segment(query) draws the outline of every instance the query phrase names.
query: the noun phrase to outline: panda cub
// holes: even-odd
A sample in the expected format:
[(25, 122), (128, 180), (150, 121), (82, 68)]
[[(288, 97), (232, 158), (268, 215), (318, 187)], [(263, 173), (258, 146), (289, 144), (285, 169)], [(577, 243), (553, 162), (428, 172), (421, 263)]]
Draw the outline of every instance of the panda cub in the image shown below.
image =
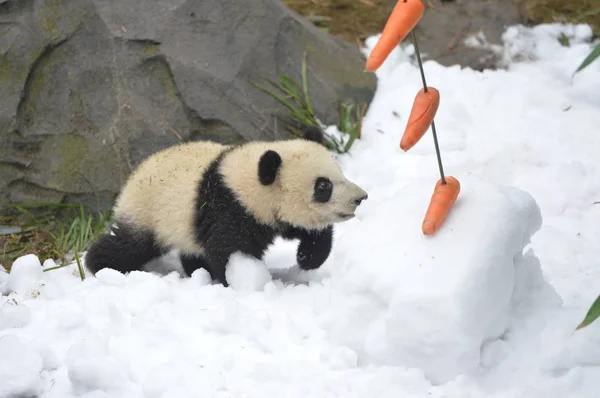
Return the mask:
[(302, 138), (270, 142), (256, 141), (230, 146), (208, 141), (183, 143), (160, 151), (145, 159), (131, 175), (118, 196), (113, 212), (115, 222), (110, 232), (102, 235), (90, 247), (85, 258), (86, 267), (94, 274), (104, 268), (111, 268), (124, 273), (140, 269), (148, 262), (163, 255), (172, 249), (178, 249), (184, 271), (189, 276), (198, 268), (205, 268), (213, 279), (228, 287), (224, 270), (231, 254), (239, 250), (260, 260), (276, 237), (299, 240), (296, 258), (300, 269), (308, 270), (320, 267), (329, 256), (332, 245), (333, 224), (351, 219), (360, 203), (367, 198), (367, 193), (345, 177), (334, 157), (323, 145), (323, 133), (318, 127), (307, 127)]

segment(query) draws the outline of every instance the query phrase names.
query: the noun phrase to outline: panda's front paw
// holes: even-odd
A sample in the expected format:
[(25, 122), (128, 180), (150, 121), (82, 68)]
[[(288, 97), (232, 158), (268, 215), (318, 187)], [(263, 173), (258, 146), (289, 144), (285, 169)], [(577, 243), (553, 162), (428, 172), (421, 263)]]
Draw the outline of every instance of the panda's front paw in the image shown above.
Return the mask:
[(320, 267), (327, 259), (331, 251), (333, 230), (331, 226), (321, 231), (307, 231), (300, 241), (297, 252), (297, 263), (302, 270), (312, 270)]
[(297, 256), (297, 262), (299, 266), (302, 270), (310, 270), (318, 268), (323, 264), (319, 261), (315, 261), (315, 256), (309, 253), (304, 253), (300, 251), (298, 251)]

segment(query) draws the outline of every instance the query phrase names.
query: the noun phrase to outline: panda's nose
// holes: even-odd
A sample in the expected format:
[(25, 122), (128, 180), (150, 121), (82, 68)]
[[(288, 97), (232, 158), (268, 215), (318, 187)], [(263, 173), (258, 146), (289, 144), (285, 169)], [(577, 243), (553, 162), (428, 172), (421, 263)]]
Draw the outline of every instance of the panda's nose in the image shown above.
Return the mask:
[(368, 194), (365, 194), (365, 195), (355, 200), (354, 202), (356, 206), (360, 205), (362, 201), (367, 199), (368, 198)]

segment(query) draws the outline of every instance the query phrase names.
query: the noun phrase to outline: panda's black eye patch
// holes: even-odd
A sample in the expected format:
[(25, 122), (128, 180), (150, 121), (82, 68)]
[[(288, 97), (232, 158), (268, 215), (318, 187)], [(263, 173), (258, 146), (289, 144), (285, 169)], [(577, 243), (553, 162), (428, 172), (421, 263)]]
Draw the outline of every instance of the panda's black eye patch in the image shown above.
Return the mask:
[(324, 203), (329, 201), (332, 195), (333, 185), (330, 180), (324, 177), (320, 177), (316, 179), (314, 187), (314, 201)]

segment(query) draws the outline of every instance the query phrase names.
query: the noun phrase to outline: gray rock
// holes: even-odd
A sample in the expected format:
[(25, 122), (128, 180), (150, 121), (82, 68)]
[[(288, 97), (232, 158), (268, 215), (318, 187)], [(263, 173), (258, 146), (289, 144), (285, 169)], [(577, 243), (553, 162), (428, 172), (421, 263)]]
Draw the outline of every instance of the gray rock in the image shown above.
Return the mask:
[[(489, 44), (502, 45), (501, 35), (508, 26), (524, 22), (518, 7), (516, 0), (453, 0), (449, 1), (433, 0), (426, 3), (433, 4), (436, 8), (427, 8), (415, 31), (421, 51), (427, 54), (423, 59), (433, 59), (445, 66), (458, 65), (479, 70), (498, 67), (498, 55), (489, 49), (471, 48), (464, 45), (463, 41), (468, 37), (479, 32), (483, 33)], [(409, 36), (406, 41), (410, 40)]]
[(160, 149), (187, 140), (210, 139), (230, 143), (249, 140), (285, 138), (291, 136), (274, 119), (273, 112), (282, 108), (278, 102), (250, 83), (266, 76), (276, 79), (282, 72), (299, 81), (303, 54), (307, 54), (309, 90), (317, 116), (326, 124), (337, 124), (339, 103), (348, 100), (370, 102), (375, 89), (375, 75), (364, 72), (364, 58), (357, 49), (318, 29), (276, 0), (10, 0), (0, 3), (0, 119), (0, 207), (10, 202), (35, 201), (83, 202), (105, 209), (130, 172), (143, 158)]

